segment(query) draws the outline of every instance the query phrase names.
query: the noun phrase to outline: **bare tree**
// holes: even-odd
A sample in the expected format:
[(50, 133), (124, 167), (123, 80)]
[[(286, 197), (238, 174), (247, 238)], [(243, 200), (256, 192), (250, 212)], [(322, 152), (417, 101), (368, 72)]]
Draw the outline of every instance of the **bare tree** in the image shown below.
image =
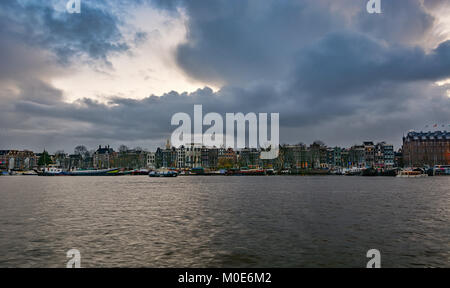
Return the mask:
[(87, 147), (83, 145), (80, 145), (78, 146), (74, 149), (74, 154), (77, 155), (78, 155), (84, 158), (89, 155), (87, 154), (89, 153)]

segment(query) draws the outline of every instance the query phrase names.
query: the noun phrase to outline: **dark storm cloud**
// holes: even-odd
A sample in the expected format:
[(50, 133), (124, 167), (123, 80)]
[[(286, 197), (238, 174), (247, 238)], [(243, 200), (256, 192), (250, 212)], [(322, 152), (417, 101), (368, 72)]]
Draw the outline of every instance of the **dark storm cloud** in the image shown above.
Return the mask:
[[(67, 14), (56, 14), (45, 2), (29, 2), (19, 5), (17, 1), (3, 1), (0, 6), (5, 17), (1, 17), (0, 60), (7, 64), (0, 72), (0, 79), (9, 79), (18, 83), (19, 91), (0, 87), (0, 148), (20, 144), (39, 150), (44, 146), (50, 149), (69, 148), (81, 143), (91, 145), (129, 143), (144, 146), (162, 144), (174, 128), (169, 125), (172, 114), (179, 112), (192, 113), (194, 104), (203, 104), (204, 112), (280, 112), (282, 142), (299, 143), (322, 139), (329, 144), (349, 145), (366, 140), (386, 140), (398, 145), (405, 130), (423, 128), (425, 124), (450, 122), (450, 98), (446, 96), (447, 86), (436, 87), (435, 81), (450, 77), (450, 42), (444, 42), (429, 51), (416, 45), (430, 30), (435, 21), (419, 0), (403, 1), (383, 1), (383, 15), (371, 15), (365, 12), (366, 1), (343, 1), (309, 0), (300, 1), (276, 0), (154, 1), (157, 7), (177, 13), (176, 7), (182, 7), (187, 15), (187, 41), (178, 47), (175, 54), (178, 64), (188, 76), (208, 82), (225, 84), (217, 93), (206, 87), (193, 93), (172, 92), (139, 100), (114, 97), (106, 104), (83, 98), (73, 103), (62, 102), (63, 92), (52, 87), (48, 80), (60, 64), (48, 59), (42, 49), (51, 50), (60, 62), (78, 55), (87, 55), (93, 60), (107, 61), (109, 54), (124, 52), (132, 43), (126, 43), (119, 31), (123, 21), (118, 15), (129, 5), (139, 5), (147, 1), (94, 2), (83, 18)], [(146, 35), (138, 33), (130, 40), (136, 42), (145, 41)], [(442, 2), (429, 0), (424, 5), (434, 7)], [(33, 57), (26, 56), (33, 50)]]
[(178, 63), (193, 77), (208, 81), (224, 82), (232, 85), (241, 84), (260, 79), (275, 81), (286, 77), (292, 62), (292, 58), (300, 48), (332, 31), (344, 26), (341, 13), (332, 14), (328, 7), (319, 1), (241, 1), (237, 0), (225, 1), (195, 1), (185, 1), (185, 6), (189, 16), (188, 31), (188, 42), (178, 47), (177, 54)]
[[(95, 60), (102, 60), (106, 62), (109, 54), (115, 52), (123, 52), (129, 48), (119, 30), (120, 20), (105, 7), (100, 6), (101, 1), (94, 6), (88, 1), (82, 1), (83, 9), (81, 14), (70, 14), (63, 10), (58, 12), (56, 3), (49, 1), (14, 1), (0, 1), (0, 22), (1, 26), (0, 33), (1, 38), (17, 40), (28, 46), (49, 49), (57, 55), (59, 61), (66, 63), (79, 56), (86, 55)], [(60, 5), (63, 9), (66, 5)]]
[(333, 32), (363, 33), (379, 41), (378, 45), (406, 44), (418, 42), (431, 29), (434, 19), (424, 8), (420, 0), (402, 1), (382, 1), (383, 14), (369, 15), (365, 9), (367, 1), (337, 1), (319, 0), (285, 1), (268, 0), (264, 1), (251, 1), (230, 0), (208, 1), (201, 0), (183, 1), (179, 0), (160, 5), (165, 8), (177, 5), (185, 8), (189, 16), (188, 29), (188, 42), (178, 47), (177, 54), (178, 64), (193, 77), (207, 81), (214, 81), (235, 84), (262, 79), (270, 81), (284, 79), (292, 66), (292, 59), (302, 48)]
[(394, 46), (386, 46), (365, 35), (356, 33), (344, 33), (340, 32), (328, 35), (300, 52), (296, 73), (298, 79), (296, 88), (315, 94), (319, 93), (326, 97), (334, 97), (338, 94), (349, 93), (372, 87), (384, 82), (402, 82), (422, 80), (436, 81), (450, 77), (450, 40), (442, 43), (428, 54), (422, 49), (417, 47)]

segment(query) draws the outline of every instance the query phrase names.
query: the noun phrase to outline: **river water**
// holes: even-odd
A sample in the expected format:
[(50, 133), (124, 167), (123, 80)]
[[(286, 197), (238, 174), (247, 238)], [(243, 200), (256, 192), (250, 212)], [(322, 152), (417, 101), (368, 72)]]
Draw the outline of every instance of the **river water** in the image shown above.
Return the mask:
[(66, 267), (68, 249), (77, 249), (81, 252), (81, 267), (365, 267), (368, 260), (365, 255), (369, 249), (378, 249), (381, 253), (381, 267), (450, 267), (450, 177), (432, 177), (416, 179), (377, 177), (318, 176), (206, 177), (151, 178), (143, 176), (105, 177), (56, 177), (0, 176), (0, 267)]

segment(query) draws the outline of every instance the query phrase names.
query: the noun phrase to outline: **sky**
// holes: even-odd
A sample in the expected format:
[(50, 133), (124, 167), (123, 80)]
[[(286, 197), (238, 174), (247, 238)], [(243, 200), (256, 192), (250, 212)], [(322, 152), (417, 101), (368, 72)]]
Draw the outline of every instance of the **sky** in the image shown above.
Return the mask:
[(81, 0), (81, 14), (69, 14), (65, 8), (67, 0), (0, 0), (0, 149), (61, 150), (71, 153), (75, 146), (83, 144), (92, 149), (100, 145), (143, 147), (151, 150), (164, 144), (176, 127), (170, 125), (172, 115), (178, 112), (193, 113), (194, 104), (202, 104), (204, 113), (280, 113), (280, 142), (294, 144), (321, 140), (329, 146), (349, 146), (366, 141), (385, 141), (399, 148), (404, 134), (409, 130), (434, 130), (434, 123), (441, 129), (450, 131), (450, 0), (381, 0), (382, 14), (369, 14), (366, 10), (367, 0), (105, 0)]

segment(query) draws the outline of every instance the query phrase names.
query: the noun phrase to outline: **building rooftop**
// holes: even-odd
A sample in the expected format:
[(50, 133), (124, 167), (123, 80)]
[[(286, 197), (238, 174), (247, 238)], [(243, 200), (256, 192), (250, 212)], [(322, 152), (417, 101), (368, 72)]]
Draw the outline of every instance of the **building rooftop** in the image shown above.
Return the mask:
[(104, 147), (100, 146), (99, 147), (96, 152), (98, 154), (110, 154), (114, 153), (114, 150), (108, 146)]
[(414, 131), (410, 131), (406, 136), (406, 138), (416, 140), (450, 140), (450, 132), (446, 131), (432, 131), (424, 132), (422, 131), (418, 132)]

